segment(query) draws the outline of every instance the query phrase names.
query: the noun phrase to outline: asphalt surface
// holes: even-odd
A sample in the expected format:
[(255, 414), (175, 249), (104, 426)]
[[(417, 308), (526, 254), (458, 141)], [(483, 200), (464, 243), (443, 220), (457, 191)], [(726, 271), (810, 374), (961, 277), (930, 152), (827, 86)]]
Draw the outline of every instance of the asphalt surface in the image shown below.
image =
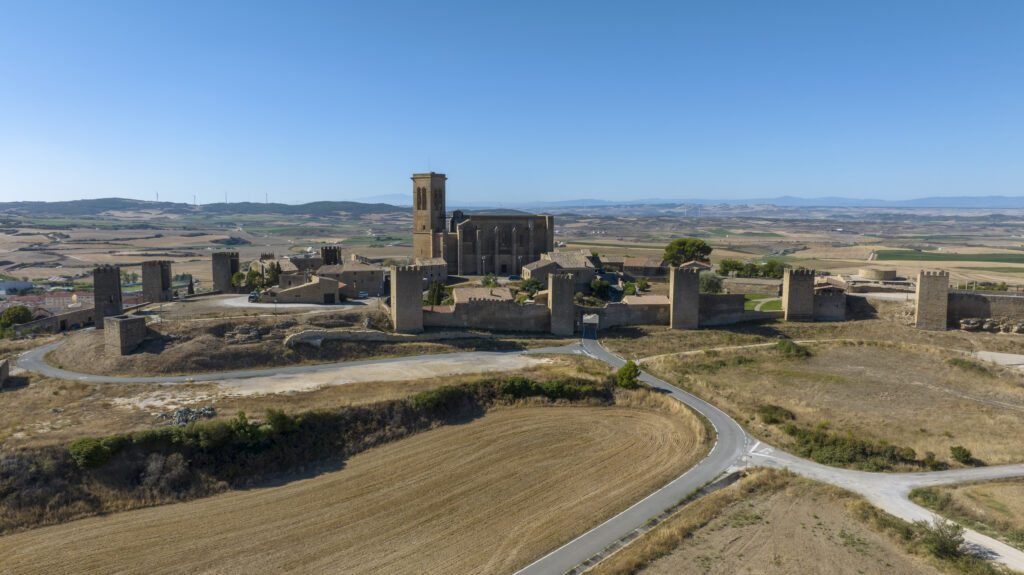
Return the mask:
[[(829, 467), (805, 460), (757, 441), (725, 413), (707, 402), (643, 371), (641, 381), (670, 395), (702, 414), (716, 430), (716, 441), (706, 458), (676, 479), (610, 519), (520, 570), (516, 574), (560, 574), (573, 569), (598, 554), (729, 470), (752, 466), (785, 468), (803, 476), (851, 490), (862, 495), (875, 506), (907, 521), (932, 520), (934, 514), (910, 501), (906, 496), (915, 487), (1024, 476), (1024, 464), (921, 473), (871, 473)], [(423, 361), (420, 356), (182, 376), (144, 377), (113, 377), (81, 374), (57, 368), (46, 363), (43, 356), (62, 342), (57, 342), (24, 353), (15, 360), (16, 367), (63, 379), (101, 383), (162, 383), (211, 381), (290, 374), (314, 373), (346, 366)], [(974, 553), (1005, 564), (1013, 569), (1024, 571), (1024, 552), (968, 529), (963, 535)], [(524, 353), (563, 353), (587, 355), (617, 368), (626, 363), (593, 340), (583, 340), (578, 343), (563, 347), (530, 350)], [(485, 361), (489, 358), (522, 351), (486, 352), (477, 351), (428, 356), (433, 359), (444, 357)]]

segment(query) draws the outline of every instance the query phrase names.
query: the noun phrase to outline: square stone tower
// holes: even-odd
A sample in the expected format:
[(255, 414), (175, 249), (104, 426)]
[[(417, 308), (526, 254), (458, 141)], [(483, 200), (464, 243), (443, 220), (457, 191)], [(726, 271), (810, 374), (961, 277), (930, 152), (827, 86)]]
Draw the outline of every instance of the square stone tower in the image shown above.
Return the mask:
[(782, 304), (785, 321), (814, 321), (814, 270), (804, 270), (784, 269)]
[(673, 267), (670, 272), (670, 329), (697, 329), (699, 325), (699, 271), (695, 269), (681, 269), (677, 267)]
[(944, 271), (927, 271), (921, 270), (918, 275), (915, 299), (915, 328), (930, 330), (947, 330), (948, 299), (949, 291), (949, 273)]
[(341, 258), (341, 246), (320, 246), (320, 252), (322, 265), (338, 265), (342, 263)]
[(561, 273), (551, 273), (548, 277), (548, 305), (550, 316), (551, 334), (561, 336), (572, 336), (575, 331), (575, 324), (576, 312), (574, 298), (575, 277), (571, 274)]
[(443, 257), (442, 251), (445, 240), (445, 229), (446, 207), (445, 192), (446, 175), (430, 172), (426, 173), (414, 174), (412, 178), (414, 189), (414, 209), (413, 236), (414, 258), (426, 258)]
[(127, 315), (118, 315), (106, 318), (106, 328), (104, 332), (105, 350), (108, 355), (128, 355), (137, 348), (139, 344), (143, 342), (147, 333), (146, 320), (143, 316)]
[(123, 304), (121, 288), (120, 268), (116, 266), (105, 265), (97, 267), (93, 270), (94, 286), (95, 327), (103, 330), (105, 317), (119, 315), (123, 312)]
[(234, 293), (235, 289), (231, 282), (232, 276), (240, 270), (238, 252), (217, 252), (212, 255), (212, 265), (213, 289), (222, 293)]
[(142, 281), (143, 301), (150, 303), (162, 302), (171, 300), (172, 284), (171, 268), (172, 262), (163, 260), (155, 260), (142, 262)]
[(390, 306), (392, 323), (396, 332), (405, 333), (418, 333), (424, 331), (423, 322), (423, 280), (424, 270), (417, 266), (404, 266), (398, 267), (392, 266), (390, 270), (391, 276)]

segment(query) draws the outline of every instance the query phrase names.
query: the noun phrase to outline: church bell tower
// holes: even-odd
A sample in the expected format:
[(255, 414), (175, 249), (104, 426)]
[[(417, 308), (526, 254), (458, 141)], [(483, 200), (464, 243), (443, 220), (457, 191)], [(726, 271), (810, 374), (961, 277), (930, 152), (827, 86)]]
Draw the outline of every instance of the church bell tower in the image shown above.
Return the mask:
[(414, 199), (413, 245), (415, 258), (425, 258), (442, 257), (442, 246), (444, 242), (445, 218), (445, 183), (447, 178), (444, 174), (430, 173), (413, 174)]

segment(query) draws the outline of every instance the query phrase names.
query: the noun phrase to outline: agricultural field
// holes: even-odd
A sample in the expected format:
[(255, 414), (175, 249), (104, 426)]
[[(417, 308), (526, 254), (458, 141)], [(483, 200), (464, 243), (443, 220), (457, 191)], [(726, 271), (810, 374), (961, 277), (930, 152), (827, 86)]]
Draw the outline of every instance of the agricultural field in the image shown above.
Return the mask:
[(255, 489), (236, 491), (201, 500), (115, 514), (41, 528), (0, 538), (0, 552), (10, 573), (63, 573), (133, 571), (220, 571), (226, 564), (239, 571), (295, 571), (345, 573), (508, 573), (541, 556), (669, 481), (701, 458), (707, 447), (702, 423), (684, 411), (655, 409), (641, 405), (606, 407), (511, 407), (495, 409), (480, 419), (460, 425), (445, 426), (366, 451), (347, 460), (343, 468)]
[(588, 571), (588, 575), (623, 575), (631, 573), (654, 575), (685, 573), (716, 574), (754, 573), (778, 574), (801, 573), (860, 574), (867, 573), (926, 574), (940, 573), (941, 563), (929, 556), (916, 541), (904, 541), (891, 526), (901, 526), (901, 521), (886, 516), (856, 495), (830, 486), (771, 470), (756, 470), (736, 484), (692, 502), (654, 529)]

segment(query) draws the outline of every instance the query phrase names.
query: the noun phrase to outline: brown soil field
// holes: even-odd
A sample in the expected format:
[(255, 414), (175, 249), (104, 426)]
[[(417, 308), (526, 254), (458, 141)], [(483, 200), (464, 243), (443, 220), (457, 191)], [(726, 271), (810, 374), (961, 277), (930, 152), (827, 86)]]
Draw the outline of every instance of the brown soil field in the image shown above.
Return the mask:
[(896, 302), (878, 302), (879, 315), (889, 316), (889, 319), (868, 319), (840, 322), (803, 323), (779, 321), (739, 324), (718, 328), (704, 328), (694, 331), (670, 329), (666, 326), (632, 326), (601, 331), (601, 342), (610, 350), (624, 358), (637, 360), (658, 355), (705, 349), (776, 341), (780, 338), (790, 338), (796, 340), (837, 339), (886, 342), (901, 342), (959, 350), (984, 351), (1024, 354), (1024, 336), (1017, 334), (998, 334), (950, 330), (942, 332), (915, 329), (909, 325), (914, 310)]
[(776, 425), (763, 425), (756, 412), (763, 405), (778, 405), (795, 414), (795, 423), (808, 427), (824, 424), (828, 429), (862, 439), (884, 440), (894, 445), (912, 447), (920, 457), (931, 451), (941, 460), (949, 459), (951, 445), (966, 445), (976, 457), (989, 465), (1024, 462), (1024, 375), (1012, 369), (973, 363), (974, 369), (950, 365), (947, 361), (959, 356), (931, 348), (891, 344), (825, 344), (809, 346), (813, 356), (806, 359), (785, 359), (772, 348), (745, 349), (709, 357), (705, 354), (659, 357), (643, 363), (653, 374), (678, 384), (730, 413), (757, 436), (784, 449), (792, 440)]
[[(29, 384), (5, 391), (0, 396), (0, 442), (6, 447), (36, 447), (67, 443), (81, 436), (104, 436), (167, 426), (167, 420), (155, 417), (185, 406), (194, 408), (209, 405), (217, 411), (217, 419), (230, 419), (239, 411), (261, 415), (266, 408), (282, 409), (289, 413), (365, 404), (409, 397), (417, 393), (445, 385), (455, 385), (475, 381), (485, 376), (477, 372), (447, 376), (397, 381), (364, 382), (327, 386), (307, 391), (253, 395), (235, 395), (214, 384), (92, 384), (33, 376), (28, 377)], [(584, 378), (596, 381), (608, 377), (612, 371), (606, 364), (586, 357), (560, 355), (546, 358), (544, 364), (531, 368), (502, 372), (502, 376), (522, 375), (539, 381), (562, 377)]]
[[(162, 322), (149, 324), (153, 339), (128, 356), (106, 354), (103, 331), (93, 330), (74, 334), (62, 345), (48, 354), (47, 360), (50, 364), (76, 372), (120, 376), (185, 375), (222, 371), (251, 369), (479, 350), (511, 350), (565, 345), (569, 340), (547, 337), (486, 337), (423, 342), (382, 342), (328, 341), (318, 348), (304, 344), (290, 350), (283, 344), (287, 335), (306, 329), (317, 329), (352, 326), (362, 317), (357, 314), (299, 316), (303, 322), (290, 328), (274, 327), (282, 318), (265, 317), (230, 320)], [(227, 334), (240, 325), (255, 326), (269, 331), (260, 341), (234, 345)]]
[(519, 407), (497, 409), (470, 423), (439, 428), (353, 456), (342, 469), (272, 487), (229, 493), (202, 500), (87, 519), (0, 538), (0, 550), (7, 573), (79, 573), (83, 572), (212, 573), (265, 572), (322, 573), (508, 573), (549, 552), (679, 475), (704, 455), (706, 440), (702, 424), (693, 414), (621, 407)]
[[(690, 574), (724, 574), (749, 573), (772, 574), (812, 573), (846, 575), (869, 573), (913, 574), (940, 573), (935, 568), (905, 551), (888, 536), (877, 532), (860, 520), (850, 509), (859, 497), (829, 486), (797, 478), (775, 479), (760, 486), (737, 485), (692, 503), (660, 526), (589, 572), (595, 575), (620, 574), (635, 572), (652, 575), (685, 573)], [(642, 547), (654, 548), (657, 539), (672, 552), (653, 560), (639, 572), (628, 568), (643, 553)], [(685, 529), (688, 535), (679, 537)]]
[(930, 505), (915, 496), (915, 501), (933, 509), (946, 517), (987, 535), (1001, 539), (1019, 548), (1024, 550), (1024, 480), (1019, 479), (971, 483), (931, 488), (929, 491), (938, 493), (940, 498), (949, 497), (940, 506)]

